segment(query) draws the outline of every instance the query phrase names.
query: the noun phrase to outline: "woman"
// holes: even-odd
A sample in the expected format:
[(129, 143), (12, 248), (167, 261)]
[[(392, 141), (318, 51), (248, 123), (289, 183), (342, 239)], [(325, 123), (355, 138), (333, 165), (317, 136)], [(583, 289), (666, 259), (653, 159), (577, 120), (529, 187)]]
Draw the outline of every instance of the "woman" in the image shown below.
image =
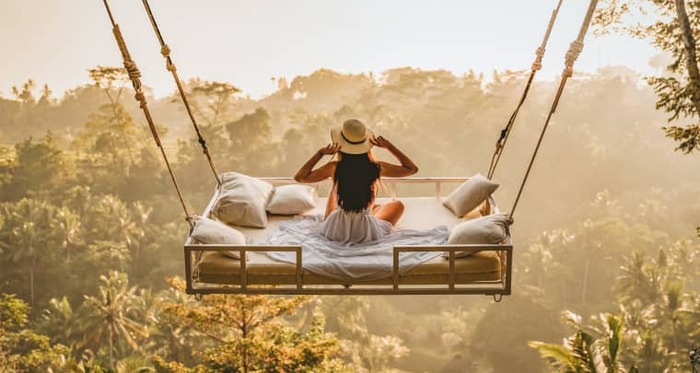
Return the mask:
[[(333, 184), (326, 208), (325, 220), (318, 228), (318, 232), (332, 241), (359, 243), (378, 240), (389, 234), (404, 212), (404, 204), (400, 201), (396, 200), (380, 205), (374, 205), (380, 177), (402, 177), (415, 174), (418, 170), (417, 165), (407, 156), (388, 140), (380, 136), (376, 137), (362, 122), (356, 119), (349, 119), (343, 123), (342, 129), (331, 129), (332, 143), (320, 149), (299, 169), (294, 178), (297, 182), (312, 183), (332, 178)], [(372, 146), (385, 148), (399, 160), (399, 165), (375, 160), (371, 152)], [(335, 158), (317, 169), (313, 169), (324, 155), (337, 155)]]

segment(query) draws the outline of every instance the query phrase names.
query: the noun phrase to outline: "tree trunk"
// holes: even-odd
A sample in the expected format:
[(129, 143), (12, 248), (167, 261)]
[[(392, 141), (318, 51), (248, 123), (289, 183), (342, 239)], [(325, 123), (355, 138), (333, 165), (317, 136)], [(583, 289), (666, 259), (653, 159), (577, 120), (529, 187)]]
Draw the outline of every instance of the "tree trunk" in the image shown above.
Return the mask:
[(34, 267), (34, 263), (32, 263), (32, 267), (30, 269), (30, 303), (32, 307), (35, 306), (35, 295), (34, 276), (34, 271), (35, 273)]
[(696, 115), (700, 116), (700, 72), (698, 68), (696, 49), (696, 43), (686, 10), (685, 5), (685, 0), (675, 0), (676, 10), (679, 23), (681, 27), (686, 58), (686, 63), (689, 79), (692, 86), (692, 97), (693, 103), (696, 109)]
[(113, 358), (113, 333), (111, 325), (109, 328), (109, 363), (110, 369), (114, 369)]
[[(108, 97), (114, 118), (116, 122), (123, 125), (125, 121), (124, 118), (119, 115), (117, 110), (117, 106), (119, 103), (119, 98), (121, 94), (121, 87), (116, 99), (112, 98), (108, 88), (105, 91)], [(131, 148), (127, 140), (125, 135), (124, 128), (121, 128), (121, 132), (120, 130), (122, 140), (128, 152), (129, 157), (132, 165), (135, 163)]]
[(241, 331), (244, 343), (243, 348), (243, 367), (244, 373), (248, 373), (249, 369), (248, 364), (248, 344), (247, 346), (248, 340), (248, 334), (249, 334), (247, 322), (247, 315), (245, 306), (242, 311), (242, 322)]
[(584, 304), (586, 303), (586, 298), (587, 286), (589, 270), (589, 259), (587, 259), (586, 262), (584, 270), (584, 275), (582, 288), (581, 303)]

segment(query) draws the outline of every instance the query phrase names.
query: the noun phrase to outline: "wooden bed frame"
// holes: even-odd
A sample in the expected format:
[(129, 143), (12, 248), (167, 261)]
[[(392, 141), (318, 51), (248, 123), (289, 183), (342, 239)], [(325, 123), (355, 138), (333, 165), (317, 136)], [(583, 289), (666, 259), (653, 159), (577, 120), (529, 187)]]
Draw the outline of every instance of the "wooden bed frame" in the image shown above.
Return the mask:
[[(357, 295), (386, 295), (471, 294), (492, 295), (496, 301), (511, 293), (512, 263), (512, 245), (509, 233), (501, 244), (477, 245), (397, 246), (393, 247), (393, 265), (391, 277), (377, 281), (357, 281), (324, 279), (303, 269), (301, 246), (229, 245), (194, 244), (189, 235), (184, 246), (186, 293), (195, 295), (199, 300), (203, 294), (288, 294)], [(435, 252), (444, 252), (446, 257), (440, 273), (431, 276), (429, 281), (424, 281), (418, 276), (411, 275), (412, 269), (404, 273), (399, 272), (400, 255), (407, 252)], [(463, 177), (411, 177), (398, 179), (388, 178), (382, 179), (387, 197), (396, 198), (399, 185), (414, 184), (433, 184), (436, 203), (441, 203), (442, 187), (447, 184), (453, 187), (468, 179)], [(285, 252), (296, 253), (296, 264), (278, 262), (287, 275), (268, 276), (251, 273), (255, 263), (254, 258), (265, 252)], [(207, 280), (207, 274), (198, 265), (206, 255), (215, 255), (225, 251), (238, 251), (241, 260), (229, 259), (232, 266), (224, 275), (224, 280)], [(485, 279), (474, 278), (457, 272), (458, 263), (462, 267), (470, 261), (478, 260), (477, 255), (490, 256), (498, 261), (499, 272)], [(482, 210), (487, 214), (499, 212), (494, 199), (490, 197)], [(201, 216), (208, 216), (214, 207), (219, 194), (217, 189)], [(295, 182), (290, 178), (260, 178), (274, 184), (289, 184)], [(466, 258), (456, 259), (456, 252), (480, 252)], [(408, 209), (416, 197), (401, 197)]]

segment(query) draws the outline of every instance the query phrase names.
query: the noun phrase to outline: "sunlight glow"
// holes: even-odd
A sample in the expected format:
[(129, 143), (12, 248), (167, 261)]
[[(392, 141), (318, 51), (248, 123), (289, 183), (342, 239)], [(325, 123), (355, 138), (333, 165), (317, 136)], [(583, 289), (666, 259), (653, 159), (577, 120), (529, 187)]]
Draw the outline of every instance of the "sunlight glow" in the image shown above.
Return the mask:
[[(358, 1), (288, 0), (264, 2), (250, 0), (193, 2), (181, 0), (151, 0), (151, 5), (181, 76), (229, 82), (242, 89), (244, 96), (261, 97), (277, 89), (271, 77), (295, 78), (325, 67), (343, 73), (379, 73), (390, 68), (409, 66), (424, 69), (446, 69), (458, 74), (472, 70), (490, 75), (493, 70), (521, 70), (529, 68), (556, 2), (552, 0), (490, 2), (447, 0), (437, 1), (411, 0)], [(4, 0), (0, 6), (0, 22), (7, 32), (0, 33), (0, 44), (8, 51), (0, 63), (0, 96), (10, 96), (10, 88), (32, 77), (40, 86), (47, 83), (57, 95), (70, 88), (89, 82), (86, 70), (99, 65), (120, 66), (121, 59), (111, 33), (111, 27), (101, 1), (73, 0), (50, 2), (35, 0)], [(153, 88), (156, 97), (169, 94), (175, 89), (159, 51), (159, 46), (140, 2), (114, 2), (111, 6), (133, 56), (143, 75), (143, 83)], [(588, 35), (585, 49), (577, 64), (577, 71), (594, 72), (597, 68), (612, 65), (625, 65), (642, 74), (655, 72), (648, 62), (656, 52), (648, 44), (621, 36), (598, 38)], [(552, 79), (561, 72), (564, 54), (576, 34), (587, 5), (584, 1), (565, 1), (552, 35), (539, 79)]]

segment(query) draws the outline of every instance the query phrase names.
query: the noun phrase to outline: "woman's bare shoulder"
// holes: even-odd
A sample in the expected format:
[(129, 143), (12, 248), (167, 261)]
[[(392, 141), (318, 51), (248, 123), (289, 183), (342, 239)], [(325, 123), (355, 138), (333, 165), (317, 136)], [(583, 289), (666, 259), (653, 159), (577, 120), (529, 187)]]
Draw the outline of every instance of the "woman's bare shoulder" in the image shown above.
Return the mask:
[(335, 171), (336, 168), (339, 162), (340, 161), (334, 160), (330, 160), (325, 164), (321, 167), (327, 168), (330, 170)]
[(306, 183), (310, 183), (319, 182), (329, 178), (332, 178), (335, 172), (337, 161), (329, 161), (318, 168), (314, 170), (305, 177), (297, 181)]

